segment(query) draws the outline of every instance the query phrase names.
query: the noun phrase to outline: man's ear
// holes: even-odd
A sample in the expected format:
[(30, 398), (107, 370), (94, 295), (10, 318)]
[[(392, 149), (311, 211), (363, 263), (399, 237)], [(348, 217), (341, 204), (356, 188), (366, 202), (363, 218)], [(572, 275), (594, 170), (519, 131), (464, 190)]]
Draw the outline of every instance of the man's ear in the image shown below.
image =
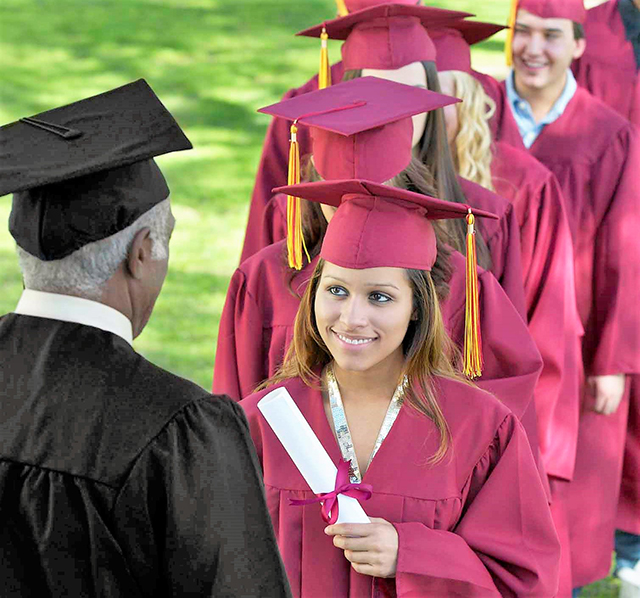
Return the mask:
[(151, 253), (152, 241), (150, 235), (150, 228), (146, 227), (136, 233), (129, 251), (126, 262), (129, 275), (138, 281), (142, 278), (145, 266), (151, 260)]
[(582, 38), (574, 41), (576, 41), (576, 47), (573, 53), (573, 59), (576, 60), (580, 58), (584, 53), (586, 49), (586, 43), (587, 43), (585, 38)]

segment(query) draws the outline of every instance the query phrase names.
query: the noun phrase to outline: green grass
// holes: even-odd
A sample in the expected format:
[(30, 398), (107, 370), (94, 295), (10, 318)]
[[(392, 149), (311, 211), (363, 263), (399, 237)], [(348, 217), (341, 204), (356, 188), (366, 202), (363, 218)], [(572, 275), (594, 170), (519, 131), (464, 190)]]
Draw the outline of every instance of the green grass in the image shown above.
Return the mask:
[[(135, 345), (142, 353), (165, 367), (210, 389), (218, 323), (229, 278), (237, 264), (252, 187), (268, 118), (256, 113), (256, 108), (278, 100), (285, 90), (306, 81), (317, 69), (318, 45), (314, 40), (295, 38), (293, 32), (331, 16), (335, 10), (333, 0), (234, 0), (4, 0), (0, 5), (0, 122), (6, 122), (85, 97), (144, 76), (185, 129), (196, 149), (190, 152), (158, 158), (168, 178), (178, 224), (172, 243), (170, 272), (150, 324)], [(9, 234), (0, 233), (0, 280), (2, 284), (0, 311), (12, 310), (20, 292), (20, 279)], [(478, 52), (478, 59), (490, 72), (498, 72), (502, 65), (500, 41), (488, 41)], [(496, 1), (486, 3), (479, 16), (486, 19), (504, 20), (503, 7)], [(449, 6), (473, 12), (474, 2), (459, 0)], [(0, 199), (0, 216), (7, 218), (11, 198)], [(339, 43), (333, 42), (329, 51), (335, 61), (339, 56)]]
[[(336, 10), (333, 0), (62, 0), (3, 0), (0, 4), (0, 123), (5, 123), (145, 77), (194, 142), (195, 151), (162, 157), (158, 160), (169, 181), (178, 224), (173, 237), (169, 275), (149, 325), (135, 347), (153, 361), (210, 389), (218, 324), (230, 276), (237, 265), (252, 186), (268, 118), (255, 112), (258, 107), (277, 101), (289, 87), (300, 85), (317, 71), (318, 44), (312, 40), (292, 37), (294, 32), (332, 16)], [(22, 288), (12, 239), (6, 229), (0, 235), (0, 313), (13, 310)], [(508, 14), (505, 0), (452, 0), (433, 4), (476, 13), (480, 19), (504, 22)], [(502, 35), (474, 49), (474, 66), (496, 75), (503, 73)], [(610, 579), (585, 589), (585, 596), (605, 598), (616, 596), (615, 582)], [(0, 218), (7, 222), (10, 209), (10, 197), (0, 198)], [(339, 58), (339, 43), (329, 45), (333, 61)]]

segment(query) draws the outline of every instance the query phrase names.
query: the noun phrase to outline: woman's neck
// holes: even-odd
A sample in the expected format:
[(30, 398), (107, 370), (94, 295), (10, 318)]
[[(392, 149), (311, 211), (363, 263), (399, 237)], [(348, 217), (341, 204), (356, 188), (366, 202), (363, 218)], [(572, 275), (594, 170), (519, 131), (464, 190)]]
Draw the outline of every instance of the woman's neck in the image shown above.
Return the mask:
[(344, 403), (360, 403), (367, 404), (390, 401), (399, 383), (404, 365), (404, 359), (402, 351), (391, 355), (383, 361), (366, 371), (350, 371), (341, 369), (337, 362), (333, 361), (333, 370), (340, 389), (341, 396)]

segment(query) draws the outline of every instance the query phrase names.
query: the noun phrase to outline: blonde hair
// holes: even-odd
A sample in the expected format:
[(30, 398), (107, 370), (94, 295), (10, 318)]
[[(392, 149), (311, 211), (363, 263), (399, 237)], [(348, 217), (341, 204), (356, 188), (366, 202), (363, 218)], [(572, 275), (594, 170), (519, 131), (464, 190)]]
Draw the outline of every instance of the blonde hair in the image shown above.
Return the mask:
[[(413, 301), (416, 314), (409, 324), (403, 343), (405, 362), (400, 380), (406, 376), (408, 383), (405, 393), (406, 403), (431, 420), (440, 435), (440, 444), (437, 450), (428, 463), (436, 463), (445, 457), (451, 442), (451, 434), (437, 399), (436, 377), (450, 379), (474, 386), (456, 370), (455, 364), (459, 362), (459, 352), (446, 332), (434, 282), (429, 272), (409, 269), (406, 273), (413, 291)], [(273, 377), (260, 385), (259, 390), (292, 378), (300, 378), (309, 386), (318, 385), (321, 381), (317, 372), (332, 361), (333, 357), (322, 339), (317, 326), (314, 305), (325, 261), (320, 258), (304, 294), (295, 321), (293, 339), (282, 365)]]
[(454, 95), (464, 101), (456, 105), (459, 127), (455, 140), (456, 154), (455, 158), (459, 175), (490, 190), (494, 190), (491, 173), (492, 151), (492, 138), (490, 128), (488, 124), (496, 109), (495, 103), (484, 91), (481, 84), (473, 77), (465, 72), (457, 71), (449, 71), (454, 81)]

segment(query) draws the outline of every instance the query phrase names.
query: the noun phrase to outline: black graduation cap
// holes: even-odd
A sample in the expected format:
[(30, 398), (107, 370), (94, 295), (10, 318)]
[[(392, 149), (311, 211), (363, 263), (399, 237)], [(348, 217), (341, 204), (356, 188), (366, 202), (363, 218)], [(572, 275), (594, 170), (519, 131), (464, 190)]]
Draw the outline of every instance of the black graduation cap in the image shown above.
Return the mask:
[(0, 196), (13, 192), (13, 202), (9, 225), (10, 231), (20, 247), (43, 261), (61, 259), (87, 244), (113, 235), (131, 224), (144, 213), (169, 196), (169, 188), (153, 157), (176, 151), (191, 149), (192, 145), (174, 119), (145, 81), (141, 79), (119, 88), (0, 127)]

